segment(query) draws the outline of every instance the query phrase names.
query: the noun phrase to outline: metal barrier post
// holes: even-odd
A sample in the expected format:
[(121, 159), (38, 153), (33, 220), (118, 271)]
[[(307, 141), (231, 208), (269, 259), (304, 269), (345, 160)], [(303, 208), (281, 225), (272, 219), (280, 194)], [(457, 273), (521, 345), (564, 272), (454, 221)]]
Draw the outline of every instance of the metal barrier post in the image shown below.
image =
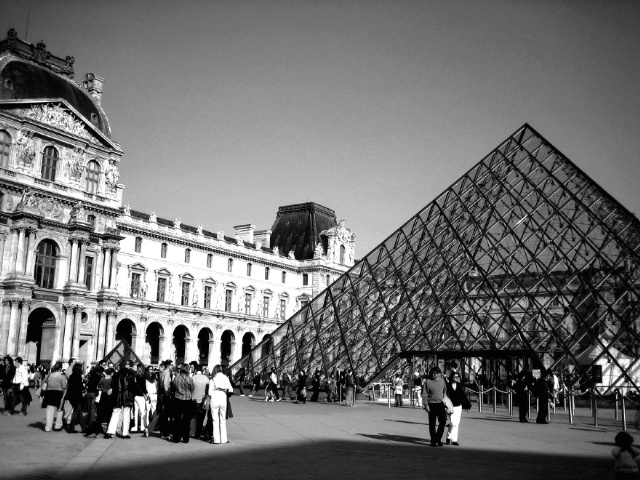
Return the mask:
[(527, 417), (530, 418), (531, 418), (531, 393), (528, 389), (527, 393), (528, 405), (528, 413)]
[(567, 394), (568, 390), (565, 386), (564, 388), (563, 397), (563, 409), (566, 413), (567, 409)]
[(597, 399), (595, 395), (595, 391), (593, 389), (592, 391), (592, 398), (593, 408), (594, 426), (598, 427), (598, 412)]
[(389, 384), (387, 387), (386, 385), (387, 390), (388, 404), (388, 408), (391, 408), (391, 397), (390, 395), (391, 389)]
[(615, 417), (614, 415), (615, 420), (618, 420), (619, 418), (619, 398), (620, 394), (619, 389), (615, 389), (614, 395), (615, 393), (615, 399), (614, 403), (615, 407), (614, 412), (615, 410)]
[(574, 414), (572, 406), (572, 397), (570, 389), (569, 391), (568, 389), (567, 394), (569, 397), (569, 420), (570, 424), (573, 424), (574, 422)]
[(494, 385), (493, 390), (493, 413), (496, 414), (497, 412), (497, 389)]
[(478, 399), (478, 406), (480, 414), (482, 412), (483, 396), (483, 386), (481, 385), (479, 386)]
[(513, 392), (510, 388), (508, 391), (507, 403), (508, 401), (508, 408), (509, 416), (513, 416)]
[(622, 394), (621, 399), (622, 423), (623, 429), (625, 432), (627, 429), (626, 409), (625, 404), (625, 396), (623, 395)]

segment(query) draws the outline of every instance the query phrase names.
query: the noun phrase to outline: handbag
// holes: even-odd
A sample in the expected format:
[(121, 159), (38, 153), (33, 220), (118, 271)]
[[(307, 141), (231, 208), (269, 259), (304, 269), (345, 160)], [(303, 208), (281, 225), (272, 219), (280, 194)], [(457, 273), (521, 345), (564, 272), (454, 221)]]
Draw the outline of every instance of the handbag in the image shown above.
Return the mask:
[(202, 411), (209, 411), (210, 409), (210, 398), (207, 394), (207, 396), (204, 396), (199, 406), (199, 409)]

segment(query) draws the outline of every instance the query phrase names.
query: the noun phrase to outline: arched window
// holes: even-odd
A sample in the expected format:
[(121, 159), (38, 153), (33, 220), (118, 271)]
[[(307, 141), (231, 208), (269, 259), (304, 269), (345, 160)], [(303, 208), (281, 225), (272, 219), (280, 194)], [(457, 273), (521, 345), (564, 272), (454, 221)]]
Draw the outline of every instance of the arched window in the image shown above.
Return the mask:
[(167, 243), (162, 243), (161, 246), (161, 258), (166, 258), (167, 256), (167, 249), (168, 247)]
[(270, 269), (269, 267), (265, 267), (265, 280), (269, 280)]
[(98, 192), (100, 169), (99, 165), (96, 161), (92, 160), (87, 164), (86, 171), (86, 189), (87, 193), (94, 194)]
[(53, 241), (49, 240), (44, 240), (39, 245), (37, 250), (34, 277), (37, 285), (41, 287), (50, 289), (54, 288), (55, 275), (56, 271), (57, 245)]
[(343, 244), (340, 247), (340, 264), (344, 265), (345, 263), (345, 252), (346, 250)]
[(55, 181), (57, 164), (58, 158), (58, 151), (53, 147), (49, 146), (44, 149), (42, 163), (41, 175), (43, 179), (51, 181)]
[(0, 130), (0, 167), (7, 167), (9, 163), (9, 159), (11, 143), (11, 138), (9, 134), (4, 130)]
[(233, 268), (233, 259), (229, 258), (231, 259), (228, 259), (228, 272), (232, 272)]
[(187, 248), (186, 250), (185, 248), (185, 263), (190, 263), (190, 261), (191, 249)]
[(247, 263), (247, 276), (251, 276), (252, 270), (252, 263)]
[(208, 255), (207, 253), (207, 267), (209, 268), (213, 267), (212, 266), (213, 255), (209, 253)]

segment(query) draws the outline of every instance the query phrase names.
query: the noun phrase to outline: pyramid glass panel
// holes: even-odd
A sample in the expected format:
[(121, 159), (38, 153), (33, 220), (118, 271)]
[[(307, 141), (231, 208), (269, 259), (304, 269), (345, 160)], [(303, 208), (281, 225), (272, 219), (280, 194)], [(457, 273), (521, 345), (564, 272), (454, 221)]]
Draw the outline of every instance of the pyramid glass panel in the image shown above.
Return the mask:
[[(335, 368), (353, 368), (361, 386), (376, 380), (394, 368), (411, 368), (417, 358), (433, 363), (456, 357), (466, 372), (483, 373), (497, 382), (521, 368), (552, 368), (565, 384), (579, 387), (594, 385), (605, 393), (619, 387), (640, 387), (640, 223), (634, 216), (532, 128), (525, 124), (355, 265), (304, 308), (289, 319), (267, 340), (232, 367), (263, 368), (321, 370), (327, 375)], [(602, 381), (593, 377), (596, 365), (602, 370)]]

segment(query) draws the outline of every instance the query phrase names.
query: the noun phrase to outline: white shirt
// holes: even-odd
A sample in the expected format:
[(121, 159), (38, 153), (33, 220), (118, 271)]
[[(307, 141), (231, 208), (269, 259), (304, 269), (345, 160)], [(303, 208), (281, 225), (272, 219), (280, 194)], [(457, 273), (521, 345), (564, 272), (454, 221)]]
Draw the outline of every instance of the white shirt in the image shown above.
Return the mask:
[(28, 372), (25, 366), (22, 365), (17, 367), (12, 383), (15, 384), (21, 385), (21, 387), (29, 386), (29, 379)]
[(220, 372), (219, 372), (210, 380), (209, 385), (209, 393), (210, 395), (218, 391), (222, 391), (226, 392), (228, 391), (232, 391), (232, 387), (230, 381), (227, 376)]

